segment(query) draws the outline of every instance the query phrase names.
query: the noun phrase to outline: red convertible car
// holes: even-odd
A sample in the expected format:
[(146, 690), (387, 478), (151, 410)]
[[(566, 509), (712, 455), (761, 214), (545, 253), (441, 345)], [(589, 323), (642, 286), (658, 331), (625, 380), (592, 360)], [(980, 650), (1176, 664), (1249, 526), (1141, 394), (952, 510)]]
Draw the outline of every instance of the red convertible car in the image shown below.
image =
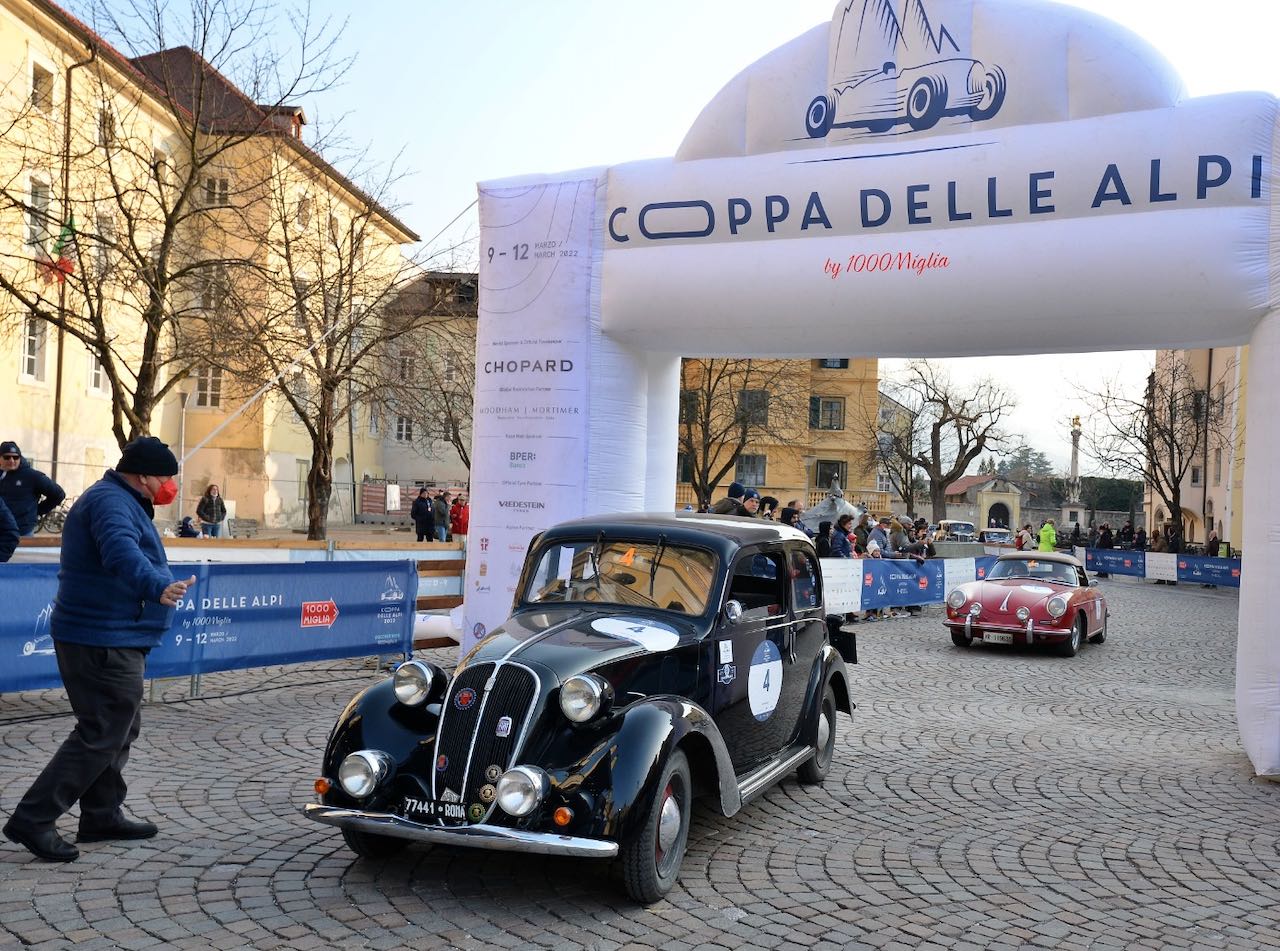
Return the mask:
[(963, 584), (950, 591), (946, 599), (947, 623), (954, 645), (968, 648), (976, 639), (988, 644), (1054, 645), (1062, 656), (1074, 656), (1086, 640), (1100, 645), (1106, 638), (1108, 610), (1105, 598), (1088, 578), (1080, 560), (1063, 553), (1016, 551), (1001, 555), (984, 579)]

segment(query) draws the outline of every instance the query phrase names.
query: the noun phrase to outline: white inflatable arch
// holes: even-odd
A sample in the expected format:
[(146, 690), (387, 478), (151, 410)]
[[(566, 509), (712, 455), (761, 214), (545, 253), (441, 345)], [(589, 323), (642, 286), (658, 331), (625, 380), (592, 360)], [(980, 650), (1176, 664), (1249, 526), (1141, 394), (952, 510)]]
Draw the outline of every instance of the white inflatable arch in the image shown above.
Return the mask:
[(1280, 576), (1280, 421), (1280, 316), (1276, 314), (1280, 209), (1275, 198), (1277, 100), (1251, 92), (1189, 100), (1168, 63), (1137, 36), (1089, 13), (1035, 0), (840, 0), (830, 21), (780, 47), (733, 78), (702, 112), (674, 158), (482, 184), (480, 303), (471, 527), (465, 611), (468, 642), (504, 619), (528, 538), (554, 521), (600, 511), (671, 510), (674, 502), (679, 355), (922, 357), (1250, 345), (1243, 582), (1240, 595), (1237, 706), (1244, 747), (1258, 774), (1280, 776), (1280, 640), (1267, 619), (1266, 588)]

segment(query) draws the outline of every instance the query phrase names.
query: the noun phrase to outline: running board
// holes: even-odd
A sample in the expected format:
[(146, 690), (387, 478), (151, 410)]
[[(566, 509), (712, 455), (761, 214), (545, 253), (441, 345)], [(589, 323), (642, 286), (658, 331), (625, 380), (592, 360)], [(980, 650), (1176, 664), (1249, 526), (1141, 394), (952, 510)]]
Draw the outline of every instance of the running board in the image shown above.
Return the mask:
[(792, 749), (781, 758), (770, 763), (747, 775), (739, 785), (739, 793), (743, 806), (771, 787), (776, 781), (789, 772), (797, 768), (816, 754), (812, 746), (805, 746)]

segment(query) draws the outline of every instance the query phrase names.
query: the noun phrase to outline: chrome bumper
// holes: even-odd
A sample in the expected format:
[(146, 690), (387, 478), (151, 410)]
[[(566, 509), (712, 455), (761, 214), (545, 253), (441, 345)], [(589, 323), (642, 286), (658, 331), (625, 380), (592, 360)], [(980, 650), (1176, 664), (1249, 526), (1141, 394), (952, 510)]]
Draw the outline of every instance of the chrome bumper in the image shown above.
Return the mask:
[(416, 841), (508, 851), (591, 858), (614, 858), (619, 851), (616, 842), (548, 833), (530, 832), (489, 825), (429, 826), (414, 822), (393, 814), (373, 812), (310, 803), (303, 806), (303, 815), (318, 822), (368, 833)]

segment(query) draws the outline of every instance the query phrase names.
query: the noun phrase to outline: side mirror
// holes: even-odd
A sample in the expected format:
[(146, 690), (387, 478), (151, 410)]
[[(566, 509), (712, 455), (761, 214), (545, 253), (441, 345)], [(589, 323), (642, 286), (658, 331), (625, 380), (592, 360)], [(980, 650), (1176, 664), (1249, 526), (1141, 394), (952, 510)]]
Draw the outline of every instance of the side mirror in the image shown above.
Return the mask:
[(743, 605), (739, 601), (731, 599), (725, 603), (723, 610), (724, 616), (728, 623), (732, 624), (738, 622), (741, 618), (744, 612)]
[(1100, 585), (1096, 579), (1091, 579), (1089, 582), (1089, 587), (1094, 588), (1092, 587), (1097, 587)]

